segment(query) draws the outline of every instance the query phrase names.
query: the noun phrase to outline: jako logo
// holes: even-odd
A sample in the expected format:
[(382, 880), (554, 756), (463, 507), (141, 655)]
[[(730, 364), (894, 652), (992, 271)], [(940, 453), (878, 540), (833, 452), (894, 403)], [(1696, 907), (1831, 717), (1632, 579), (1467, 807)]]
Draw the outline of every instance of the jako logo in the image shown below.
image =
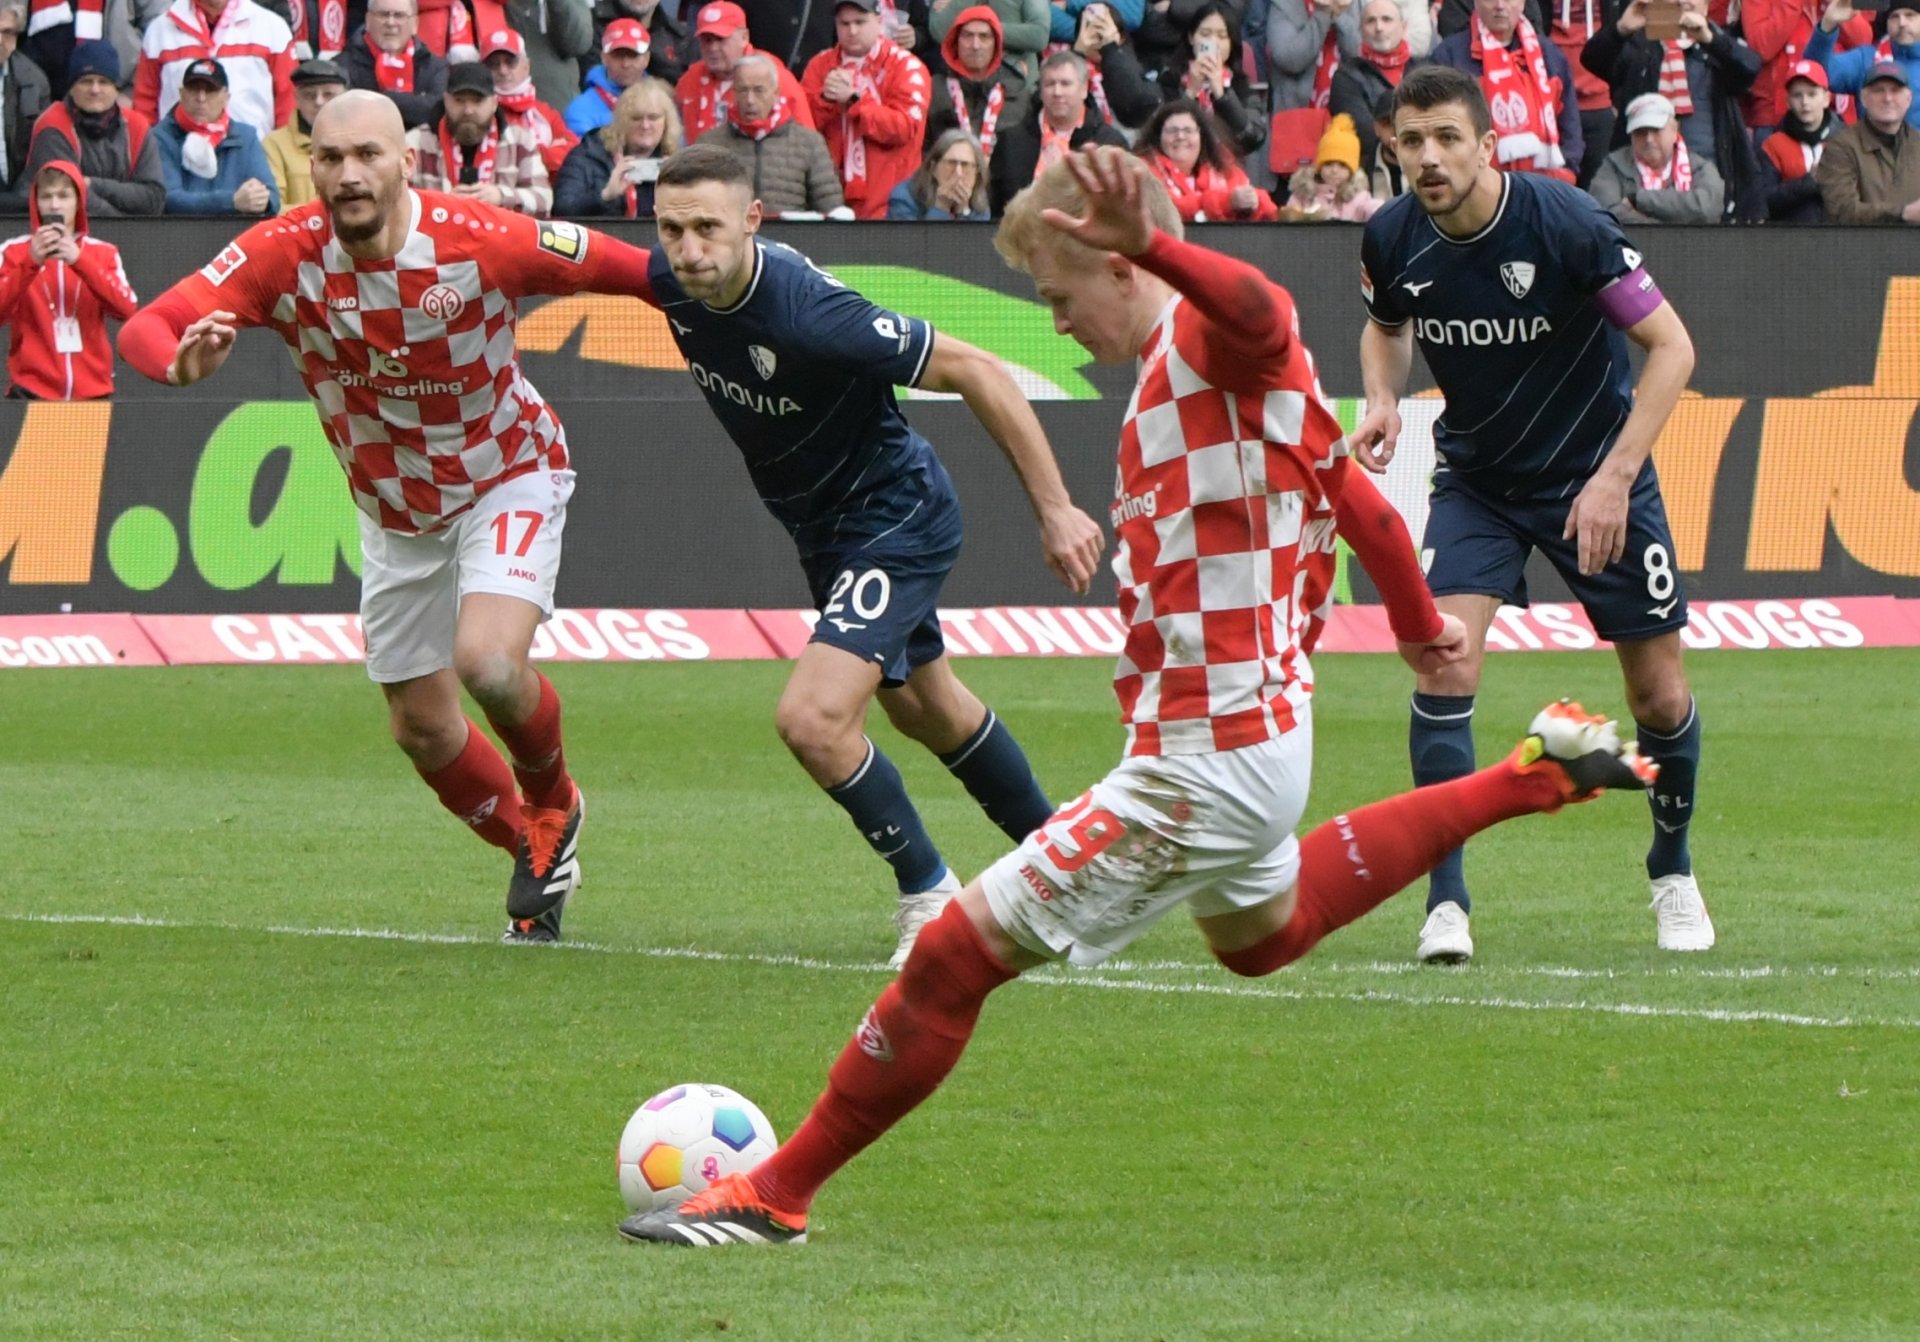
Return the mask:
[(888, 1064), (894, 1060), (894, 1054), (889, 1041), (877, 1018), (877, 1007), (871, 1007), (856, 1032), (855, 1039), (861, 1050), (878, 1061)]
[(357, 311), (359, 306), (357, 296), (327, 296), (326, 305), (329, 310), (338, 311)]
[(1417, 336), (1421, 341), (1440, 346), (1485, 346), (1527, 343), (1551, 334), (1553, 329), (1550, 320), (1544, 317), (1505, 319), (1475, 319), (1468, 321), (1422, 318), (1417, 321)]
[(1117, 526), (1140, 517), (1154, 518), (1157, 513), (1157, 498), (1159, 486), (1139, 496), (1130, 495), (1122, 491), (1110, 509), (1112, 525)]
[(1334, 817), (1333, 822), (1341, 839), (1346, 842), (1346, 856), (1353, 867), (1355, 875), (1361, 880), (1372, 880), (1372, 874), (1365, 864), (1351, 821), (1347, 815), (1342, 814)]
[(688, 368), (697, 383), (706, 391), (763, 415), (780, 417), (802, 410), (800, 403), (787, 396), (774, 397), (767, 393), (752, 390), (717, 373), (710, 373), (700, 364), (689, 361)]

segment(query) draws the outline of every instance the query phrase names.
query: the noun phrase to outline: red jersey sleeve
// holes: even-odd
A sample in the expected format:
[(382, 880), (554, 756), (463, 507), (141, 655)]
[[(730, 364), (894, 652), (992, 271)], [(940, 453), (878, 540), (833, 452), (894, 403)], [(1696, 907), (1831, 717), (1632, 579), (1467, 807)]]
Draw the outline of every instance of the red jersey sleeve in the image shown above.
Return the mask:
[[(589, 292), (635, 297), (658, 307), (647, 276), (650, 252), (570, 221), (533, 218), (509, 211), (480, 206), (506, 233), (505, 243), (487, 247), (478, 257), (487, 280), (509, 298), (537, 295), (558, 296)], [(465, 208), (473, 208), (473, 202), (462, 202)]]
[(282, 297), (293, 292), (298, 255), (288, 241), (291, 236), (285, 216), (256, 224), (232, 242), (202, 268), (175, 284), (154, 302), (133, 315), (120, 332), (120, 353), (137, 371), (156, 381), (164, 381), (183, 330), (199, 317), (217, 311), (231, 312), (235, 327), (269, 326)]
[(1157, 231), (1147, 251), (1131, 259), (1142, 269), (1161, 278), (1178, 290), (1206, 320), (1206, 347), (1195, 370), (1211, 384), (1228, 389), (1248, 389), (1266, 384), (1272, 365), (1290, 353), (1294, 315), (1291, 297), (1248, 263)]
[(1439, 636), (1442, 624), (1403, 518), (1363, 471), (1353, 466), (1350, 458), (1341, 457), (1330, 472), (1326, 484), (1335, 506), (1337, 534), (1346, 541), (1381, 594), (1395, 639), (1409, 643), (1425, 643)]

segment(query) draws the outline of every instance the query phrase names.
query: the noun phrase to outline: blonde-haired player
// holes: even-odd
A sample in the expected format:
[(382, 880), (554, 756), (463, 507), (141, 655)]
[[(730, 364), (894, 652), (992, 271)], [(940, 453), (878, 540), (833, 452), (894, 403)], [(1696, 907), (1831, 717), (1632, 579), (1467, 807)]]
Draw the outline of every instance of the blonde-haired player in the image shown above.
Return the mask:
[[(1341, 814), (1296, 843), (1311, 772), (1311, 673), (1305, 654), (1323, 539), (1307, 530), (1333, 511), (1350, 522), (1339, 496), (1349, 475), (1344, 442), (1297, 331), (1290, 297), (1248, 265), (1184, 242), (1163, 191), (1128, 154), (1099, 150), (1058, 164), (1011, 204), (997, 242), (1053, 309), (1056, 325), (1105, 363), (1139, 359), (1138, 383), (1120, 435), (1114, 571), (1129, 632), (1115, 680), (1129, 739), (1122, 764), (971, 884), (921, 933), (900, 977), (882, 993), (831, 1070), (827, 1089), (789, 1143), (749, 1173), (727, 1176), (676, 1209), (630, 1218), (620, 1229), (631, 1240), (700, 1246), (804, 1241), (809, 1203), (827, 1179), (931, 1093), (957, 1062), (987, 995), (1026, 969), (1060, 958), (1090, 966), (1125, 946), (1173, 906), (1185, 902), (1213, 953), (1235, 974), (1267, 975), (1416, 878), (1465, 836), (1505, 819), (1647, 781), (1643, 763), (1606, 722), (1563, 703), (1543, 711), (1511, 759), (1475, 775)], [(1351, 538), (1386, 597), (1403, 658), (1421, 669), (1461, 656), (1463, 627), (1434, 610), (1398, 515), (1361, 508)]]

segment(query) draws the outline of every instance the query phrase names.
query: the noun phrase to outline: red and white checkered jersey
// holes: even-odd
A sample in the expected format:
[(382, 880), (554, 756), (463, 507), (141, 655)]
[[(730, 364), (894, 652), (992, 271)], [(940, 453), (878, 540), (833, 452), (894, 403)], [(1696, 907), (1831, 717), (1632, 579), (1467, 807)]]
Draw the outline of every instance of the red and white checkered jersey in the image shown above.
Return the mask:
[(1287, 302), (1284, 319), (1294, 328), (1284, 356), (1262, 371), (1244, 366), (1193, 302), (1176, 295), (1148, 338), (1121, 436), (1114, 520), (1119, 607), (1129, 633), (1116, 670), (1116, 691), (1127, 727), (1130, 756), (1231, 751), (1290, 731), (1311, 692), (1311, 675), (1300, 642), (1331, 584), (1332, 513), (1322, 476), (1347, 450)]
[(325, 203), (316, 201), (251, 228), (169, 294), (184, 297), (197, 314), (226, 309), (244, 326), (269, 326), (287, 343), (360, 508), (386, 530), (410, 534), (437, 531), (495, 485), (534, 470), (566, 468), (568, 456), (562, 424), (521, 370), (516, 347), (516, 299), (531, 294), (566, 294), (592, 289), (650, 299), (644, 251), (569, 223), (535, 219), (442, 193), (409, 190), (403, 207), (412, 210), (407, 238), (391, 260), (355, 260), (336, 242)]

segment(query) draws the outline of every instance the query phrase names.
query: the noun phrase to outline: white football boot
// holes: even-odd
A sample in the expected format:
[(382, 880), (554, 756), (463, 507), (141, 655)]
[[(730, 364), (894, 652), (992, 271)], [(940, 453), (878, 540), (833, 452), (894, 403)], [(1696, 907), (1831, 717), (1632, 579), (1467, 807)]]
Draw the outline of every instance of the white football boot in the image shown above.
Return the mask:
[(1690, 874), (1676, 874), (1654, 878), (1651, 883), (1652, 897), (1651, 907), (1657, 916), (1657, 947), (1664, 951), (1697, 952), (1710, 950), (1715, 945), (1715, 930), (1694, 876)]
[(888, 963), (888, 968), (897, 971), (903, 968), (921, 930), (942, 913), (946, 906), (964, 887), (949, 867), (938, 883), (927, 890), (914, 893), (901, 893), (894, 920), (899, 936), (898, 945)]
[(1435, 907), (1429, 914), (1420, 932), (1417, 956), (1420, 962), (1430, 964), (1464, 964), (1471, 960), (1475, 948), (1469, 930), (1469, 915), (1457, 902), (1445, 901)]

